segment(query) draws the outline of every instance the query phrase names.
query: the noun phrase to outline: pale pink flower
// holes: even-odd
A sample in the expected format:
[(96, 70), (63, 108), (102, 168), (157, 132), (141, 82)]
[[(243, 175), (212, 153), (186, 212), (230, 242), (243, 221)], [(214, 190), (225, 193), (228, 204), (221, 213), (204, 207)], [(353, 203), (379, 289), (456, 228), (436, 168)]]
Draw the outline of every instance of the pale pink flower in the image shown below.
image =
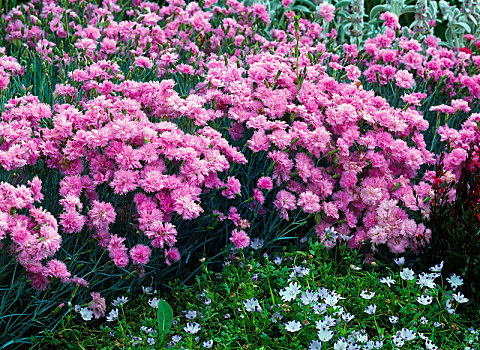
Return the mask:
[(329, 23), (330, 22), (333, 20), (334, 16), (335, 6), (327, 2), (322, 2), (319, 7), (319, 15), (324, 18), (325, 22)]
[(398, 86), (402, 88), (408, 89), (412, 88), (415, 82), (412, 74), (409, 72), (405, 70), (400, 70), (395, 74), (395, 78)]
[(319, 203), (319, 197), (311, 191), (302, 192), (299, 196), (298, 202), (298, 206), (302, 207), (303, 211), (309, 213), (314, 213), (318, 212), (321, 208), (320, 204)]
[(56, 259), (51, 259), (47, 264), (46, 271), (46, 275), (48, 276), (55, 277), (61, 280), (62, 283), (66, 283), (71, 275), (71, 274), (67, 269), (66, 265), (62, 262), (61, 262)]
[(101, 297), (99, 293), (93, 292), (90, 294), (92, 298), (92, 301), (90, 302), (88, 307), (92, 310), (96, 319), (97, 319), (104, 316), (105, 314), (106, 307), (105, 298)]

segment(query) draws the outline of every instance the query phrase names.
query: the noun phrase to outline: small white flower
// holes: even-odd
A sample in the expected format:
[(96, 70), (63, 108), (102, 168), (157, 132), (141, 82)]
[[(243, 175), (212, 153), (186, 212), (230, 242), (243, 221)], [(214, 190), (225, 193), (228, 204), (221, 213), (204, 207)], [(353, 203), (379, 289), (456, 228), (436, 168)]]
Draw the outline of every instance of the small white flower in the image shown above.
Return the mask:
[(313, 310), (315, 314), (324, 314), (328, 309), (328, 305), (323, 303), (316, 303), (312, 305), (312, 310)]
[(134, 345), (138, 345), (141, 344), (143, 340), (142, 338), (137, 336), (133, 336), (132, 339), (132, 343), (130, 344)]
[(427, 350), (436, 350), (438, 349), (438, 345), (437, 347), (430, 339), (425, 339), (425, 345)]
[(450, 299), (446, 301), (446, 304), (445, 309), (447, 312), (451, 314), (455, 313), (455, 310), (451, 307), (452, 305), (451, 306), (451, 301)]
[(330, 294), (326, 295), (324, 299), (325, 303), (329, 305), (330, 306), (335, 306), (338, 302), (340, 299), (341, 298), (337, 295), (332, 293), (328, 293)]
[(150, 337), (151, 338), (147, 338), (147, 343), (150, 345), (154, 345), (155, 343), (155, 339)]
[(441, 326), (441, 323), (440, 323), (436, 321), (437, 322), (433, 322), (435, 323), (433, 324), (435, 328), (437, 328)]
[(400, 273), (400, 277), (404, 280), (411, 280), (415, 279), (415, 275), (413, 271), (414, 270), (412, 270), (408, 268), (404, 268)]
[(469, 301), (469, 299), (464, 296), (461, 292), (456, 293), (458, 294), (454, 294), (452, 295), (454, 300), (455, 300), (459, 303), (465, 303)]
[(433, 267), (430, 267), (429, 270), (433, 272), (441, 272), (442, 269), (444, 264), (444, 261), (442, 261), (442, 262), (438, 264)]
[(405, 262), (405, 258), (403, 257), (399, 257), (401, 258), (395, 258), (394, 261), (398, 266), (403, 266)]
[(276, 258), (275, 256), (274, 262), (276, 265), (280, 265), (282, 262), (282, 258), (277, 256)]
[(301, 287), (299, 286), (297, 282), (293, 282), (289, 284), (289, 286), (280, 291), (280, 297), (281, 295), (283, 301), (291, 301), (295, 299), (300, 292), (301, 291)]
[(290, 321), (285, 324), (285, 330), (289, 331), (290, 332), (296, 332), (302, 328), (302, 326), (300, 322), (295, 320), (294, 321)]
[(434, 297), (426, 295), (422, 295), (422, 296), (416, 298), (416, 299), (420, 304), (424, 305), (428, 305), (432, 303)]
[(119, 297), (115, 300), (112, 302), (113, 307), (114, 306), (118, 306), (123, 305), (129, 301), (128, 297), (120, 296), (122, 297)]
[(154, 308), (158, 308), (159, 302), (160, 300), (159, 299), (155, 297), (156, 298), (149, 299), (148, 302), (149, 305)]
[(396, 284), (396, 280), (393, 279), (389, 276), (385, 278), (381, 278), (380, 280), (380, 283), (387, 284), (388, 287), (391, 287), (391, 285)]
[(456, 288), (462, 285), (463, 285), (463, 279), (459, 276), (455, 275), (457, 274), (452, 273), (450, 278), (445, 279), (450, 283), (453, 290), (456, 290)]
[(308, 242), (308, 237), (303, 237), (300, 239), (300, 243), (304, 244), (304, 243)]
[(314, 302), (318, 301), (319, 296), (318, 295), (317, 293), (313, 293), (312, 290), (308, 289), (304, 294), (302, 294), (300, 298), (302, 302), (304, 305), (308, 305)]
[(118, 309), (116, 308), (112, 310), (111, 311), (107, 316), (106, 318), (108, 322), (111, 322), (118, 318)]
[(355, 318), (355, 315), (345, 312), (341, 314), (341, 316), (344, 321), (347, 322), (348, 322), (354, 318)]
[(142, 286), (143, 293), (148, 295), (151, 294), (152, 294), (152, 292), (153, 288), (151, 287), (146, 287)]
[(326, 342), (330, 340), (333, 337), (334, 333), (334, 332), (329, 330), (328, 328), (323, 328), (325, 329), (318, 330), (317, 334), (321, 342)]
[(352, 264), (350, 264), (350, 268), (353, 270), (357, 271), (361, 270), (361, 267), (358, 267)]
[(173, 337), (172, 335), (172, 342), (175, 344), (182, 340), (182, 336), (178, 335), (174, 335)]
[(300, 277), (304, 277), (306, 276), (310, 273), (310, 269), (302, 266), (295, 266), (294, 264), (293, 269), (294, 274), (292, 275), (293, 277), (297, 275), (302, 276)]
[(329, 290), (323, 287), (320, 287), (317, 291), (318, 294), (320, 298), (324, 299), (328, 294), (329, 296)]
[(88, 321), (92, 319), (93, 315), (93, 311), (86, 307), (84, 308), (82, 308), (80, 312), (81, 317), (86, 321)]
[(365, 289), (360, 293), (360, 297), (364, 298), (365, 299), (369, 300), (373, 298), (375, 294), (375, 292), (369, 292)]
[(83, 308), (79, 305), (75, 305), (74, 308), (75, 312), (80, 312), (82, 309)]
[(256, 239), (252, 239), (251, 242), (250, 247), (255, 250), (261, 249), (264, 245), (264, 240), (259, 238), (254, 238)]
[(425, 317), (423, 315), (420, 319), (420, 323), (424, 325), (428, 324), (429, 320)]
[(191, 322), (193, 323), (187, 323), (187, 326), (183, 328), (185, 331), (191, 334), (195, 334), (199, 332), (201, 328), (201, 325), (195, 322)]
[(189, 310), (185, 315), (186, 318), (190, 320), (192, 320), (197, 317), (197, 312), (193, 310)]
[(341, 338), (339, 338), (335, 344), (334, 346), (334, 350), (347, 350), (349, 345), (345, 339)]
[(214, 342), (213, 343), (213, 339), (206, 341), (203, 342), (203, 347), (206, 348), (210, 348), (212, 347)]
[(410, 341), (416, 338), (416, 333), (414, 330), (410, 330), (406, 328), (404, 328), (400, 331), (396, 331), (398, 332), (396, 334), (406, 341)]
[(316, 321), (316, 328), (319, 330), (328, 328), (333, 327), (337, 324), (337, 322), (332, 316), (328, 315), (322, 320)]
[(421, 288), (431, 288), (431, 289), (435, 288), (436, 284), (430, 277), (430, 276), (422, 272), (422, 273), (418, 275), (419, 278), (416, 283), (420, 285)]
[(372, 315), (375, 314), (377, 306), (374, 304), (367, 306), (365, 310), (365, 313)]
[(253, 299), (248, 299), (244, 301), (244, 306), (246, 311), (251, 312), (256, 311), (261, 312), (262, 310), (262, 309), (257, 299), (255, 298), (251, 298)]
[(358, 342), (362, 343), (366, 343), (368, 340), (368, 336), (365, 332), (364, 329), (362, 332), (358, 333), (357, 333), (356, 337)]
[(308, 349), (309, 350), (321, 350), (322, 348), (322, 344), (321, 342), (316, 340), (312, 340)]
[(393, 337), (391, 338), (395, 346), (398, 346), (396, 347), (401, 348), (404, 344), (405, 343), (402, 337), (401, 337), (397, 335), (393, 335), (395, 336), (391, 336)]
[(276, 311), (272, 316), (272, 323), (276, 323), (280, 321), (283, 317), (283, 316), (280, 311)]
[(392, 324), (396, 324), (398, 322), (399, 318), (395, 316), (391, 316), (390, 315), (389, 320)]

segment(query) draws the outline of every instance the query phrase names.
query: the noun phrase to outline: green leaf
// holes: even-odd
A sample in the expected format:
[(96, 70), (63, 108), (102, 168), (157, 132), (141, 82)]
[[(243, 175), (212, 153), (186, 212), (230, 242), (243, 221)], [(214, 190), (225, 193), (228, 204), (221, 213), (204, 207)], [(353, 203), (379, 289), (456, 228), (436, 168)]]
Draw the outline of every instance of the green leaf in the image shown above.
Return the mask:
[(339, 9), (337, 8), (348, 6), (352, 4), (351, 0), (340, 0), (342, 1), (338, 1), (335, 5), (335, 9), (336, 8)]
[(415, 13), (416, 11), (416, 7), (414, 5), (410, 5), (405, 7), (401, 10), (401, 14), (410, 13)]
[(313, 2), (309, 0), (296, 0), (294, 4), (294, 7), (301, 5), (311, 9), (310, 10), (310, 11), (314, 11), (316, 8), (316, 4)]
[(173, 323), (173, 311), (170, 305), (165, 301), (162, 298), (159, 302), (157, 312), (157, 317), (158, 329), (161, 340), (163, 342)]
[(302, 5), (297, 5), (293, 7), (293, 10), (296, 11), (302, 12), (306, 14), (308, 14), (312, 13), (312, 11), (306, 7)]
[(471, 33), (471, 29), (469, 25), (463, 22), (459, 22), (455, 23), (455, 26), (458, 26), (463, 28), (466, 32)]
[(370, 19), (371, 19), (375, 18), (378, 13), (388, 11), (388, 6), (384, 5), (376, 5), (378, 6), (373, 7), (371, 11), (370, 12)]

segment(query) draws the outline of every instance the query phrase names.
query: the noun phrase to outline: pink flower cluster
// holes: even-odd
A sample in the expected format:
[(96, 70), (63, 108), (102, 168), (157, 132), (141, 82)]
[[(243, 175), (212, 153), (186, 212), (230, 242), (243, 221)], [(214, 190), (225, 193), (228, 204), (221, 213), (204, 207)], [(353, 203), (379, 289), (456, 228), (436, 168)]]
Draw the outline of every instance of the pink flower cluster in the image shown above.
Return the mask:
[[(63, 282), (86, 286), (87, 282), (81, 278), (71, 275), (64, 263), (55, 259), (51, 259), (60, 248), (62, 239), (58, 231), (57, 221), (53, 215), (41, 207), (36, 207), (34, 203), (43, 200), (42, 183), (38, 177), (34, 177), (27, 185), (14, 186), (5, 182), (0, 182), (0, 248), (5, 248), (25, 268), (34, 288), (40, 290), (44, 290), (54, 277)], [(7, 238), (11, 242), (9, 246), (5, 247), (3, 241)]]
[[(469, 112), (480, 94), (479, 56), (438, 46), (437, 39), (431, 35), (422, 42), (399, 35), (399, 19), (391, 12), (380, 15), (386, 28), (360, 48), (342, 43), (339, 51), (332, 51), (337, 32), (301, 18), (299, 22), (298, 57), (294, 54), (297, 42), (293, 20), (285, 29), (271, 29), (271, 40), (259, 33), (271, 22), (263, 4), (247, 6), (236, 0), (227, 0), (225, 7), (214, 6), (215, 1), (206, 1), (203, 9), (198, 3), (172, 0), (163, 8), (152, 2), (134, 1), (128, 10), (109, 0), (100, 5), (46, 0), (40, 4), (21, 5), (4, 16), (6, 39), (13, 44), (22, 42), (56, 69), (61, 82), (54, 87), (52, 107), (29, 93), (9, 100), (0, 119), (0, 165), (8, 172), (41, 162), (61, 173), (59, 188), (61, 211), (57, 219), (32, 204), (41, 200), (41, 180), (33, 177), (28, 187), (3, 183), (0, 213), (8, 224), (0, 225), (0, 238), (12, 237), (11, 250), (30, 275), (35, 287), (44, 288), (51, 277), (83, 284), (55, 259), (42, 263), (59, 249), (62, 235), (89, 231), (118, 267), (126, 267), (131, 261), (137, 268), (150, 262), (155, 249), (161, 250), (166, 264), (179, 261), (177, 222), (211, 215), (233, 227), (230, 240), (237, 249), (249, 247), (250, 210), (259, 215), (275, 212), (287, 222), (297, 212), (311, 218), (320, 239), (333, 227), (340, 234), (328, 237), (329, 246), (347, 240), (350, 247), (358, 247), (363, 241), (376, 245), (385, 244), (397, 254), (428, 241), (431, 232), (412, 217), (428, 217), (431, 180), (416, 181), (422, 166), (435, 164), (434, 155), (427, 150), (423, 135), (429, 125), (417, 109), (428, 94), (414, 91), (423, 83), (429, 93), (438, 89), (451, 94), (463, 89), (466, 94), (430, 110), (444, 113)], [(448, 140), (452, 149), (447, 157), (447, 166), (453, 173), (463, 160), (468, 145), (479, 141), (475, 129), (479, 115), (473, 114), (460, 131), (444, 127), (438, 129), (443, 141)], [(403, 93), (404, 109), (392, 107), (386, 99), (362, 88), (360, 80), (376, 86), (390, 85)], [(23, 72), (19, 64), (0, 48), (0, 92), (5, 89), (12, 77)], [(271, 165), (269, 171), (253, 178), (242, 178), (242, 168), (258, 159)], [(142, 234), (142, 240), (130, 245), (125, 233), (111, 228), (133, 217), (133, 228)], [(335, 8), (324, 1), (318, 8), (325, 25), (333, 20)], [(57, 38), (75, 38), (70, 51), (56, 47)], [(95, 295), (97, 315), (102, 313), (101, 299)], [(245, 194), (245, 209), (234, 202)], [(247, 182), (257, 185), (248, 190), (241, 185)], [(222, 202), (228, 203), (224, 214), (219, 210)], [(14, 213), (26, 208), (28, 215)], [(110, 191), (109, 200), (100, 194)], [(206, 207), (206, 200), (218, 201)], [(203, 211), (214, 206), (212, 214)]]

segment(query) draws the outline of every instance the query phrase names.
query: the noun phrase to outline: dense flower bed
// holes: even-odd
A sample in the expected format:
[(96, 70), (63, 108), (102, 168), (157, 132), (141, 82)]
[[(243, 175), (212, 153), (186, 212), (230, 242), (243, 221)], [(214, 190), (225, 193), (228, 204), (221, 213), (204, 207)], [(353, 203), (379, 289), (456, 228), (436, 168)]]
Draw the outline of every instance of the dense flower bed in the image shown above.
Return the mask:
[[(386, 246), (391, 253), (418, 252), (429, 244), (433, 233), (427, 225), (438, 180), (433, 167), (441, 156), (445, 163), (441, 181), (459, 181), (461, 165), (479, 142), (480, 57), (469, 49), (443, 48), (436, 37), (401, 29), (397, 15), (383, 11), (377, 31), (360, 46), (339, 41), (333, 22), (337, 9), (328, 3), (320, 4), (317, 22), (298, 17), (293, 11), (285, 11), (286, 24), (276, 25), (263, 4), (246, 5), (235, 0), (219, 4), (212, 0), (200, 3), (171, 0), (165, 6), (139, 1), (69, 2), (43, 0), (17, 6), (2, 17), (1, 29), (5, 36), (0, 49), (0, 96), (2, 100), (0, 123), (0, 236), (1, 246), (23, 266), (35, 290), (45, 290), (53, 280), (88, 287), (89, 281), (55, 257), (66, 237), (76, 235), (95, 240), (116, 267), (142, 277), (160, 259), (167, 265), (181, 261), (183, 254), (219, 254), (219, 245), (242, 249), (249, 247), (253, 238), (280, 241), (279, 227), (290, 233), (301, 225), (303, 232), (316, 237), (329, 248), (345, 243), (351, 248), (367, 247), (373, 254)], [(58, 196), (55, 202), (44, 200), (46, 193)], [(477, 39), (469, 34), (464, 38), (474, 46)], [(456, 195), (453, 187), (448, 198), (453, 203)]]

